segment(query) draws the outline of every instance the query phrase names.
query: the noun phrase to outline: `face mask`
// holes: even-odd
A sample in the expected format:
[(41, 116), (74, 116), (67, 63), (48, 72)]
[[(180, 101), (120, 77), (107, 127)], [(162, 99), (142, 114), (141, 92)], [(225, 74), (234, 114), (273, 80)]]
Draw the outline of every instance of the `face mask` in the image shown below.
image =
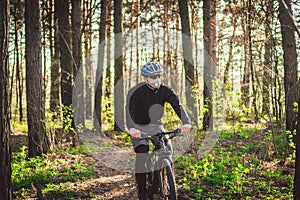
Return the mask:
[(157, 77), (156, 79), (150, 79), (150, 77), (147, 81), (147, 85), (148, 83), (152, 88), (156, 89), (160, 89), (159, 88), (161, 84), (161, 82), (160, 78)]

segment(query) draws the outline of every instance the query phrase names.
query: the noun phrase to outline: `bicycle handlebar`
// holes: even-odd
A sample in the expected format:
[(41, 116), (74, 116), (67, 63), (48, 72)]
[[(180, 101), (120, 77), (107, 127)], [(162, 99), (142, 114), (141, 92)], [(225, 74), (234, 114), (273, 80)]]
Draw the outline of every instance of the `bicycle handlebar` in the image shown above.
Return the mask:
[[(166, 131), (161, 131), (152, 135), (147, 134), (149, 133), (141, 132), (141, 137), (135, 139), (150, 139), (154, 137), (154, 136), (158, 136), (158, 137), (166, 135), (170, 135), (169, 139), (170, 137), (170, 139), (175, 137), (178, 136), (184, 136), (184, 135), (179, 133), (181, 133), (181, 128), (178, 128), (172, 131), (170, 131), (164, 132)], [(128, 136), (132, 136), (128, 133), (127, 134)], [(191, 130), (193, 129), (192, 127)]]

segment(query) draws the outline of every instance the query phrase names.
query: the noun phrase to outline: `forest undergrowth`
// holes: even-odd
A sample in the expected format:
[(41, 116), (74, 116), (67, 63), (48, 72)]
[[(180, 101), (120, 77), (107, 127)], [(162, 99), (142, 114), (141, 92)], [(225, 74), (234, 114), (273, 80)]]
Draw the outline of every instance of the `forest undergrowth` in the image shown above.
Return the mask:
[[(293, 191), (294, 155), (286, 153), (286, 135), (281, 133), (274, 133), (261, 125), (255, 125), (238, 122), (230, 122), (228, 130), (222, 130), (218, 141), (211, 151), (201, 159), (197, 158), (197, 149), (201, 144), (201, 140), (187, 153), (174, 162), (179, 195), (179, 199), (292, 199)], [(107, 167), (92, 156), (88, 149), (82, 145), (75, 147), (66, 142), (59, 145), (52, 153), (39, 157), (27, 159), (27, 141), (26, 132), (15, 131), (12, 137), (13, 161), (12, 159), (14, 199), (30, 199), (34, 198), (49, 199), (137, 199), (133, 174), (118, 171)], [(124, 133), (108, 132), (110, 136), (118, 141), (119, 145), (129, 145)]]

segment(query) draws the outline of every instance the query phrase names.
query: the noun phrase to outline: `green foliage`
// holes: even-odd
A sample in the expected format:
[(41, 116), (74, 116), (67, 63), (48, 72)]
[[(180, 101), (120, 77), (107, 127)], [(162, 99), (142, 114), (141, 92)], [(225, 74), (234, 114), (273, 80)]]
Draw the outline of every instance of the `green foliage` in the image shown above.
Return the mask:
[(62, 194), (68, 196), (70, 195), (70, 188), (68, 187), (66, 183), (61, 183), (57, 184), (53, 183), (48, 183), (44, 186), (46, 186), (43, 192), (46, 194), (48, 193), (57, 194)]
[(73, 126), (73, 110), (72, 105), (68, 106), (62, 106), (63, 118), (63, 125), (64, 131), (69, 132), (75, 132), (75, 130)]
[(172, 107), (169, 103), (166, 103), (165, 106), (164, 115), (162, 119), (162, 124), (163, 122), (164, 126), (167, 130), (177, 128), (180, 123), (181, 123), (180, 120), (176, 114)]
[(62, 122), (60, 120), (57, 116), (60, 115), (56, 112), (53, 112), (49, 110), (47, 110), (46, 113), (45, 122), (46, 128), (46, 132), (50, 132), (55, 130), (55, 129), (60, 127), (62, 126)]
[(76, 155), (81, 154), (79, 153), (84, 153), (89, 154), (89, 151), (87, 147), (83, 146), (77, 146), (73, 147), (67, 146), (59, 146), (55, 151), (55, 153), (59, 153), (64, 151), (65, 152), (69, 154)]
[(204, 104), (202, 110), (202, 115), (204, 116), (209, 112), (209, 108), (210, 100), (211, 99), (207, 98), (204, 100)]
[(109, 81), (107, 77), (105, 81), (106, 83), (105, 90), (105, 94), (103, 98), (102, 105), (102, 110), (101, 115), (102, 125), (105, 131), (106, 130), (113, 130), (114, 126), (113, 108), (112, 105), (113, 105), (112, 98), (110, 92), (111, 88), (110, 83), (110, 79)]
[(298, 103), (296, 102), (293, 103), (294, 110), (297, 114), (298, 111)]
[[(245, 166), (239, 163), (240, 158), (237, 156), (232, 156), (231, 152), (222, 152), (219, 159), (210, 153), (204, 158), (198, 162), (188, 166), (187, 171), (191, 172), (187, 177), (192, 180), (197, 180), (202, 179), (202, 181), (208, 182), (216, 187), (226, 189), (227, 195), (236, 194), (245, 194), (248, 192), (243, 189), (243, 185), (248, 185), (248, 181), (245, 176), (245, 174), (248, 174), (250, 170), (248, 166)], [(199, 195), (199, 187), (193, 187), (190, 189), (194, 192)], [(200, 192), (205, 191), (201, 188)], [(197, 189), (197, 191), (193, 190)]]
[(296, 134), (296, 129), (292, 134), (291, 131), (288, 130), (284, 133), (286, 133), (286, 137), (288, 141), (287, 140), (288, 144), (288, 145), (292, 151), (292, 153), (290, 155), (293, 160), (295, 160), (296, 156), (296, 145), (294, 141), (293, 142), (293, 138), (295, 138)]
[(43, 194), (49, 193), (66, 194), (70, 193), (70, 188), (67, 187), (66, 182), (74, 182), (86, 179), (92, 177), (94, 173), (93, 169), (86, 164), (79, 161), (80, 157), (79, 152), (86, 152), (87, 150), (82, 147), (68, 148), (63, 151), (63, 148), (56, 150), (56, 154), (69, 154), (76, 155), (76, 160), (68, 159), (64, 159), (64, 157), (59, 158), (49, 154), (38, 157), (32, 158), (27, 159), (27, 147), (23, 146), (21, 149), (21, 151), (13, 154), (12, 163), (12, 182), (14, 191), (14, 195), (18, 198), (27, 198), (29, 194), (30, 190), (32, 184), (37, 182), (43, 185)]
[[(195, 199), (250, 199), (253, 197), (261, 199), (292, 199), (293, 193), (292, 184), (293, 186), (293, 173), (287, 174), (281, 170), (282, 157), (280, 156), (286, 149), (278, 145), (287, 136), (284, 134), (280, 134), (273, 139), (271, 132), (267, 130), (267, 134), (261, 134), (261, 130), (251, 126), (246, 127), (242, 123), (237, 123), (230, 127), (230, 129), (221, 131), (220, 140), (218, 144), (213, 149), (213, 151), (200, 160), (187, 156), (181, 157), (175, 165), (179, 172), (178, 179), (179, 188), (193, 195)], [(276, 146), (277, 148), (278, 155), (274, 154)]]
[(120, 134), (119, 132), (117, 133), (114, 131), (113, 130), (114, 135), (113, 133), (112, 138), (116, 140), (120, 140), (123, 141), (125, 146), (132, 146), (131, 140), (129, 136), (126, 134), (122, 132)]
[(11, 121), (12, 126), (12, 130), (15, 131), (28, 131), (28, 126), (27, 122), (21, 122)]

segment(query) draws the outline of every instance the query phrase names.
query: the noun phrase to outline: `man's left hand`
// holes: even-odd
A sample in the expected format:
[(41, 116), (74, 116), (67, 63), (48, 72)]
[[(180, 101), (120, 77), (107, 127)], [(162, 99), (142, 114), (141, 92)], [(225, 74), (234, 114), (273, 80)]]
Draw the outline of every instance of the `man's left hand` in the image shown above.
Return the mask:
[(190, 132), (191, 128), (192, 130), (192, 125), (190, 124), (184, 124), (181, 128), (181, 133), (184, 133), (182, 134)]

